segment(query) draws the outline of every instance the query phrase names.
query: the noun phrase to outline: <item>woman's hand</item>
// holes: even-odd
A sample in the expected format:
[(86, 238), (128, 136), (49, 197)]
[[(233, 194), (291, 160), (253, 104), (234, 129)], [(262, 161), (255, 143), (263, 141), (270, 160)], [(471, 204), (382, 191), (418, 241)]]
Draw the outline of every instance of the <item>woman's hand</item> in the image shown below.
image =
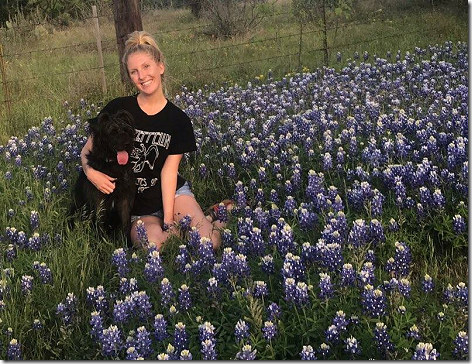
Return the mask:
[(90, 167), (88, 167), (86, 173), (88, 179), (99, 191), (105, 194), (109, 194), (113, 192), (115, 188), (115, 184), (116, 178), (111, 177), (101, 172)]

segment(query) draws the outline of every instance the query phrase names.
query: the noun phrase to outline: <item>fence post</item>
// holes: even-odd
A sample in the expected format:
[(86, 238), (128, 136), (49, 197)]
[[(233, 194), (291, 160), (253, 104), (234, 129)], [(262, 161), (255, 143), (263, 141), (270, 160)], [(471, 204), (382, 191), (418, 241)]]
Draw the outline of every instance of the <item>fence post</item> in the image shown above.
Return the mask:
[(94, 4), (92, 7), (94, 25), (95, 33), (97, 44), (98, 55), (99, 61), (99, 65), (101, 74), (102, 84), (102, 90), (104, 95), (108, 94), (107, 93), (107, 89), (105, 73), (104, 66), (102, 50), (100, 33), (99, 24), (96, 6)]
[(8, 85), (7, 82), (6, 71), (4, 59), (3, 50), (2, 44), (0, 44), (0, 71), (2, 80), (4, 95), (4, 102), (6, 105), (7, 114), (7, 118), (10, 118), (11, 114), (11, 102)]
[(300, 23), (300, 27), (299, 44), (298, 61), (298, 72), (301, 73), (301, 62), (302, 44), (303, 26), (303, 24), (301, 20)]

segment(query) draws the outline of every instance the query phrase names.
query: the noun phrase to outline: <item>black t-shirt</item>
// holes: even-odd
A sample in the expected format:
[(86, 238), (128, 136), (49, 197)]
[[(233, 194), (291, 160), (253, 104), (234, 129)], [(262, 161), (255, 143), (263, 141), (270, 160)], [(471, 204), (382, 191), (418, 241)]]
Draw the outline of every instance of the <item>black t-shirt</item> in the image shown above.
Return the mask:
[[(194, 151), (197, 149), (193, 128), (190, 118), (178, 107), (168, 100), (164, 108), (158, 113), (154, 115), (147, 115), (139, 106), (136, 95), (112, 99), (101, 111), (113, 114), (120, 110), (127, 110), (134, 118), (136, 134), (135, 134), (134, 149), (130, 157), (130, 162), (136, 177), (137, 193), (133, 208), (131, 212), (132, 215), (147, 215), (163, 209), (160, 178), (160, 174), (167, 156)], [(184, 185), (185, 179), (178, 174), (176, 190)], [(96, 122), (96, 118), (89, 121)]]

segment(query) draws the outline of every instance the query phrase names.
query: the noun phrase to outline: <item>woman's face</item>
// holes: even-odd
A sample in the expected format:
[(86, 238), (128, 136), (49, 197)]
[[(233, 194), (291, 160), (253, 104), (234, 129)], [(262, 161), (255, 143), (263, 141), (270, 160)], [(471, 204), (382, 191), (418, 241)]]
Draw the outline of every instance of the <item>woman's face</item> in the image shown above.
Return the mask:
[(164, 65), (160, 62), (156, 62), (152, 56), (147, 53), (141, 52), (137, 52), (132, 54), (128, 57), (127, 66), (130, 78), (140, 93), (148, 95), (152, 95), (156, 92), (162, 92), (162, 88), (161, 77), (164, 72)]

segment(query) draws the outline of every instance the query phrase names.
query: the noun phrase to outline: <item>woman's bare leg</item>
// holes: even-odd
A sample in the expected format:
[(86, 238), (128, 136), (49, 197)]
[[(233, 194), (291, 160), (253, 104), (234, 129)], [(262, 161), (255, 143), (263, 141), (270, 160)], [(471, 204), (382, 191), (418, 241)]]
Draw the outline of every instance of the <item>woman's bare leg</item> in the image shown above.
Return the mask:
[(206, 217), (200, 206), (193, 196), (181, 195), (175, 198), (174, 209), (174, 221), (178, 222), (186, 215), (190, 215), (191, 219), (191, 227), (195, 226), (198, 230), (201, 237), (206, 237), (210, 238), (213, 244), (213, 248), (216, 249), (221, 245), (221, 235), (218, 229), (222, 229), (226, 224), (220, 221), (210, 222)]
[[(144, 216), (140, 219), (143, 221), (148, 237), (149, 242), (154, 242), (158, 250), (169, 236), (170, 235), (162, 230), (163, 220), (157, 217), (148, 215), (150, 216)], [(138, 245), (139, 241), (137, 236), (136, 227), (137, 221), (132, 222), (131, 229), (131, 237), (133, 244)]]

